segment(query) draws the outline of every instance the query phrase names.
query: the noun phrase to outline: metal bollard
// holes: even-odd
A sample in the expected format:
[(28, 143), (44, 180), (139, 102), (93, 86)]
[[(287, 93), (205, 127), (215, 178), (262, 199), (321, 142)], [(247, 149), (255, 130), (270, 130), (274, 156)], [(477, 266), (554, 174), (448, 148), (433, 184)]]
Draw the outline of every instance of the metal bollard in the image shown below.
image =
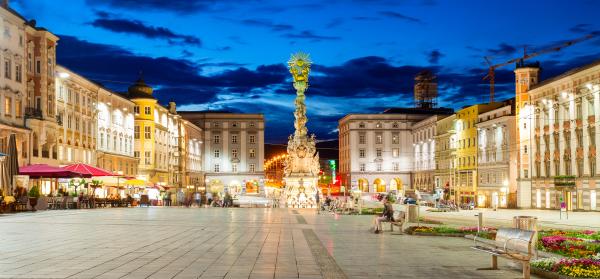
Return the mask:
[(478, 234), (483, 228), (483, 214), (484, 213), (480, 212), (476, 215), (474, 215), (474, 216), (478, 217), (478, 221), (477, 228)]

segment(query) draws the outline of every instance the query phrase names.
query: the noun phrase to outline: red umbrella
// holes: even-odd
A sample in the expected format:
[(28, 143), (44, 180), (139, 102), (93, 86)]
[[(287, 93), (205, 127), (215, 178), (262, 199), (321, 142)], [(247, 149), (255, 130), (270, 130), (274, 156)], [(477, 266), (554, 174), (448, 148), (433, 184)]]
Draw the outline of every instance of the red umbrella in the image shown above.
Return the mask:
[(76, 163), (78, 164), (74, 164), (63, 167), (62, 169), (70, 171), (81, 174), (82, 175), (87, 177), (96, 176), (115, 176), (117, 175), (113, 173), (106, 170), (89, 165), (81, 163)]
[(31, 165), (25, 166), (19, 168), (19, 174), (24, 175), (28, 175), (32, 178), (56, 178), (75, 177), (79, 177), (80, 174), (62, 168), (50, 166), (45, 164), (35, 164)]

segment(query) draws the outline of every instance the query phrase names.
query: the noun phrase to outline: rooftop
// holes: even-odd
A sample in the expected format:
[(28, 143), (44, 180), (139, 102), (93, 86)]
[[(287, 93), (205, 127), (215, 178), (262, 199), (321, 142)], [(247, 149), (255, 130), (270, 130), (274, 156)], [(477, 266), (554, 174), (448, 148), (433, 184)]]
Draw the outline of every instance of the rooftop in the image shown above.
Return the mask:
[(443, 108), (445, 107), (435, 108), (426, 109), (420, 108), (403, 108), (399, 107), (401, 108), (389, 108), (383, 111), (382, 114), (453, 114), (454, 110), (450, 108)]
[(569, 76), (577, 73), (597, 66), (600, 65), (600, 59), (597, 60), (587, 65), (586, 65), (572, 69), (563, 73), (559, 75), (545, 80), (531, 87), (530, 90), (531, 90), (544, 86), (553, 82)]

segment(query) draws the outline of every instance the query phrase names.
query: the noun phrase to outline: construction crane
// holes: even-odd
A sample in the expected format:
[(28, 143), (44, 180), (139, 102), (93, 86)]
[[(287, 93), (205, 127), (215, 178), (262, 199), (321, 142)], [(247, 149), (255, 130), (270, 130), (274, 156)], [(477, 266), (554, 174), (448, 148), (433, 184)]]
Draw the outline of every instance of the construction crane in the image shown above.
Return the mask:
[(488, 74), (482, 79), (485, 80), (489, 79), (490, 83), (490, 103), (494, 101), (495, 73), (495, 69), (517, 62), (521, 62), (523, 61), (540, 55), (559, 51), (565, 48), (573, 45), (590, 39), (594, 37), (594, 34), (590, 34), (585, 36), (569, 41), (559, 44), (555, 46), (543, 49), (533, 53), (528, 54), (525, 47), (524, 54), (522, 57), (512, 59), (505, 62), (493, 65), (488, 56), (484, 57), (485, 61), (489, 66)]

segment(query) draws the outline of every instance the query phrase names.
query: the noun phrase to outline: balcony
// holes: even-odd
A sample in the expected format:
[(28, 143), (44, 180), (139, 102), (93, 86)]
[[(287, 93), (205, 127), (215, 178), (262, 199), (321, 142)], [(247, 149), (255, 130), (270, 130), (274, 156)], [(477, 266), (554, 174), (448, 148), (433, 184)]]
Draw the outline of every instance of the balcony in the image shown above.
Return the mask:
[(576, 181), (575, 176), (555, 176), (554, 179), (554, 185), (557, 190), (568, 190), (574, 188), (576, 185)]
[(26, 118), (43, 119), (43, 117), (42, 110), (34, 107), (26, 107), (25, 110), (25, 114)]

